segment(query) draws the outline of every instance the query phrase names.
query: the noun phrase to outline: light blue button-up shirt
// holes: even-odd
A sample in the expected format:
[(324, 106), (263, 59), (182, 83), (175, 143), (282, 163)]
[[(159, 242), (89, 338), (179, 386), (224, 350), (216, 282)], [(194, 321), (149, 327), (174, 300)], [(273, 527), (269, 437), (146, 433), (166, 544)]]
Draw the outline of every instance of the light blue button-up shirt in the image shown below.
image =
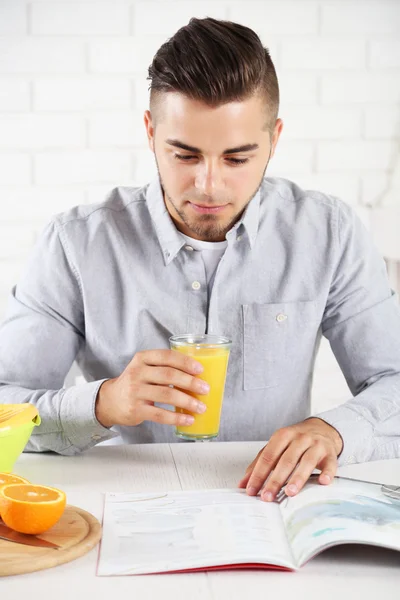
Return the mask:
[[(119, 434), (125, 443), (175, 442), (174, 427), (148, 422), (132, 427), (103, 428), (95, 418), (95, 400), (101, 382), (119, 375), (139, 350), (167, 348), (170, 334), (207, 332), (227, 335), (233, 341), (228, 371), (219, 440), (267, 440), (277, 429), (309, 418), (313, 368), (322, 333), (327, 337), (354, 397), (341, 406), (317, 415), (335, 427), (343, 437), (344, 447), (338, 464), (400, 457), (400, 306), (388, 283), (385, 264), (355, 213), (340, 200), (319, 192), (303, 190), (288, 180), (266, 178), (238, 223), (227, 234), (228, 245), (216, 271), (213, 287), (209, 293), (201, 252), (185, 249), (186, 243), (167, 212), (158, 179), (143, 188), (118, 187), (101, 204), (78, 206), (55, 217), (44, 230), (16, 287), (11, 291), (6, 318), (0, 328), (0, 403), (36, 403), (43, 423), (35, 429), (27, 448), (32, 451), (52, 450), (64, 454), (75, 454)], [(87, 382), (64, 389), (64, 380), (75, 359)]]

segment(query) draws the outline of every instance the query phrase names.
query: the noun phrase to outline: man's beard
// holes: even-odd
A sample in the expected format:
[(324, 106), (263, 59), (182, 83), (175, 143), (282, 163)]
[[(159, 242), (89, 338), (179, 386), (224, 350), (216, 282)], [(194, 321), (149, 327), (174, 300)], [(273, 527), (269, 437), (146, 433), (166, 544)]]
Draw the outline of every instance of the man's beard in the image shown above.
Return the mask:
[[(163, 181), (157, 165), (160, 182), (166, 198), (170, 203), (179, 217), (189, 230), (204, 241), (213, 242), (224, 240), (228, 231), (239, 221), (252, 198), (255, 196), (262, 184), (263, 179), (268, 163), (267, 163), (260, 181), (257, 186), (256, 190), (252, 193), (239, 213), (234, 216), (228, 223), (220, 223), (217, 215), (209, 214), (199, 215), (195, 218), (190, 218), (185, 211), (179, 209), (174, 201), (168, 193)], [(227, 203), (226, 201), (221, 203), (216, 201), (210, 202), (208, 199), (207, 204), (216, 206)]]

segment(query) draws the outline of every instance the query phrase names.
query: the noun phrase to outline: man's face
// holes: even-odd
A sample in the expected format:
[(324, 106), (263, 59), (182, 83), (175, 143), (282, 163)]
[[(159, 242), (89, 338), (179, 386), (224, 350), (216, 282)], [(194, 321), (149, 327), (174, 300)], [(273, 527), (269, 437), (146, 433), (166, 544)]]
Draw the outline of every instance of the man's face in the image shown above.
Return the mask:
[(177, 228), (186, 235), (203, 241), (223, 241), (226, 234), (241, 216), (245, 208), (260, 186), (269, 158), (273, 155), (282, 127), (281, 119), (277, 119), (272, 135), (266, 127), (267, 117), (265, 103), (261, 97), (255, 96), (247, 100), (229, 103), (212, 109), (202, 102), (190, 99), (179, 93), (169, 92), (162, 95), (156, 110), (156, 124), (149, 110), (145, 114), (145, 121), (150, 147), (155, 154), (159, 174), (164, 193), (166, 206)]

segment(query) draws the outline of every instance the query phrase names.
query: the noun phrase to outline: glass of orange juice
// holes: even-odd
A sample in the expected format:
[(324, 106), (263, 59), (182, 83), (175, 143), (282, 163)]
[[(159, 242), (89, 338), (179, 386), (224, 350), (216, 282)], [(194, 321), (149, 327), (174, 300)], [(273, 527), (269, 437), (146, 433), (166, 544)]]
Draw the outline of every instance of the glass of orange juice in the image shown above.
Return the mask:
[(171, 349), (178, 351), (190, 356), (203, 365), (204, 370), (198, 377), (206, 381), (210, 387), (210, 392), (206, 395), (191, 394), (207, 406), (207, 410), (201, 414), (195, 414), (181, 408), (176, 407), (176, 412), (191, 414), (195, 417), (194, 424), (187, 426), (178, 426), (175, 431), (176, 435), (182, 439), (198, 441), (205, 441), (216, 437), (219, 433), (220, 419), (224, 394), (226, 376), (231, 344), (231, 340), (223, 336), (208, 334), (187, 334), (183, 335), (173, 336), (169, 339)]

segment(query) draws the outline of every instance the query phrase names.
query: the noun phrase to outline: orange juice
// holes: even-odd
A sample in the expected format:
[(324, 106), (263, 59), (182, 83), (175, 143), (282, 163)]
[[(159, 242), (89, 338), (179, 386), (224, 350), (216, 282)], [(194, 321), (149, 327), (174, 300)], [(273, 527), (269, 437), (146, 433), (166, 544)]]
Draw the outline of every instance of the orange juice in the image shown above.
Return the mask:
[[(176, 408), (176, 412), (191, 414), (194, 416), (195, 420), (193, 424), (188, 426), (178, 426), (175, 433), (180, 437), (187, 439), (209, 439), (217, 436), (219, 432), (220, 419), (223, 399), (226, 375), (230, 351), (230, 342), (225, 338), (217, 338), (224, 341), (219, 344), (211, 343), (196, 343), (185, 345), (175, 345), (171, 340), (171, 347), (176, 350), (190, 356), (203, 365), (204, 371), (197, 377), (206, 381), (210, 387), (210, 392), (206, 395), (191, 394), (207, 406), (207, 410), (201, 414), (193, 413), (181, 408)], [(218, 336), (192, 336), (196, 341), (199, 338), (214, 337)]]

